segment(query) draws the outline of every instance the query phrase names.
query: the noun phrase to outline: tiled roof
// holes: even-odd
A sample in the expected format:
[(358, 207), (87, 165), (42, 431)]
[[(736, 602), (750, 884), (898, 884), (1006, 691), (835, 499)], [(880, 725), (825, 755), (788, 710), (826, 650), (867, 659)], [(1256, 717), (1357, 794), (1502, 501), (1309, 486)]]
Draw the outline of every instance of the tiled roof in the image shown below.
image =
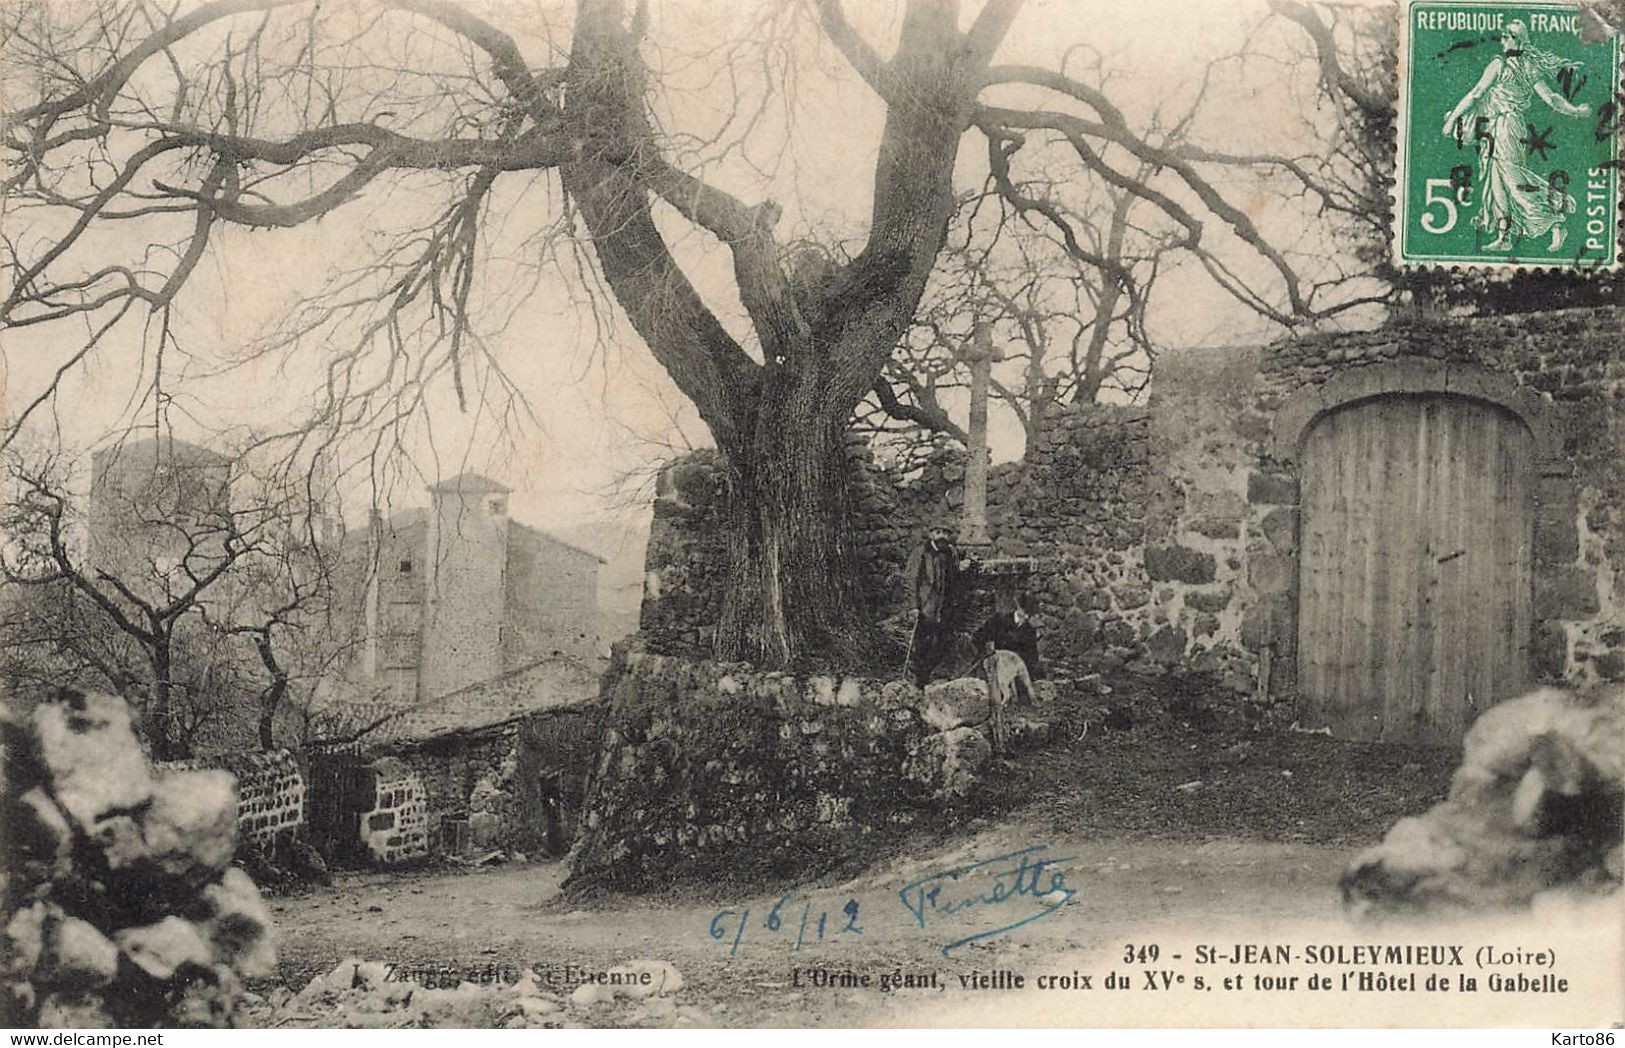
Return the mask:
[(597, 698), (600, 665), (557, 655), (478, 683), (407, 707), (365, 737), (363, 744), (390, 746), (420, 742), (442, 736), (494, 726), (533, 712), (573, 706)]
[(565, 540), (557, 536), (534, 527), (516, 522), (510, 526), (520, 529), (546, 541), (556, 544), (577, 553), (591, 558), (600, 564), (608, 564), (607, 560), (593, 551)]

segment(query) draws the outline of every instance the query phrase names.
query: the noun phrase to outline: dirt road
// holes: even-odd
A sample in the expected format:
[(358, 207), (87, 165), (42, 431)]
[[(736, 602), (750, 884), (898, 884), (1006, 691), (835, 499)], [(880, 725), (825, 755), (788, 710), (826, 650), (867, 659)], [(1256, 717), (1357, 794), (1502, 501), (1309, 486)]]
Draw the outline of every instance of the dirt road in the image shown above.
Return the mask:
[(1254, 928), (1335, 917), (1335, 876), (1350, 852), (1345, 848), (1222, 839), (1202, 843), (1057, 837), (1032, 824), (1014, 822), (965, 837), (923, 855), (884, 864), (854, 880), (785, 887), (785, 895), (743, 898), (611, 899), (573, 910), (558, 897), (563, 864), (519, 864), (469, 871), (347, 876), (330, 889), (275, 901), (284, 979), (295, 988), (349, 956), (414, 968), (444, 966), (471, 973), (491, 966), (536, 969), (538, 981), (566, 996), (583, 971), (595, 972), (638, 957), (669, 961), (682, 973), (681, 1012), (606, 1006), (585, 1014), (592, 1025), (666, 1025), (674, 1021), (734, 1026), (866, 1025), (918, 1020), (923, 1010), (963, 1006), (972, 998), (959, 976), (986, 976), (990, 988), (1018, 973), (1030, 981), (1046, 973), (1064, 976), (1076, 960), (1155, 944), (1158, 926), (1216, 930), (1234, 922)]

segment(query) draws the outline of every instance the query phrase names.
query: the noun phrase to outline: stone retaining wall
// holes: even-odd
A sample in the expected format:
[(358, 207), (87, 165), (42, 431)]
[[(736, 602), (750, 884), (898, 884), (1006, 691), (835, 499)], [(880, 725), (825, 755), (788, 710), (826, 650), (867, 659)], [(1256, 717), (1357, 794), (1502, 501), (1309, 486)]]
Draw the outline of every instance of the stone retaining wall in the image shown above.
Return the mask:
[(944, 682), (924, 693), (910, 682), (761, 673), (744, 666), (621, 651), (605, 682), (610, 704), (598, 762), (587, 790), (578, 844), (572, 855), (572, 883), (641, 890), (676, 881), (727, 881), (791, 875), (801, 878), (839, 864), (866, 837), (976, 808), (975, 776), (990, 754), (986, 687), (974, 680)]

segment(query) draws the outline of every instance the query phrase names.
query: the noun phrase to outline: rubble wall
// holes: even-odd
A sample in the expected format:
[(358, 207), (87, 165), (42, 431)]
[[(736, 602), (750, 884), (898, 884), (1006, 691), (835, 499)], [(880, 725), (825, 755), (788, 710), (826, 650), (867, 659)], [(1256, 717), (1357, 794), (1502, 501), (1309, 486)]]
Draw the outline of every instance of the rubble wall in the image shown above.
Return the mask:
[(609, 706), (596, 768), (588, 786), (572, 866), (572, 883), (641, 890), (677, 881), (711, 881), (806, 875), (838, 864), (861, 839), (976, 806), (975, 774), (989, 756), (989, 743), (975, 722), (986, 721), (986, 690), (980, 681), (949, 681), (927, 696), (910, 682), (761, 673), (746, 666), (623, 651), (605, 680)]
[(372, 778), (371, 804), (362, 808), (360, 830), (364, 846), (374, 862), (382, 866), (405, 865), (425, 859), (429, 856), (429, 801), (423, 782), (407, 763), (397, 758), (380, 758), (367, 766)]
[(236, 778), (238, 803), (237, 828), (239, 842), (267, 846), (280, 834), (301, 831), (306, 825), (306, 780), (298, 758), (291, 750), (228, 753), (186, 761), (161, 763), (160, 768), (179, 770), (214, 769), (229, 771)]
[[(1024, 462), (995, 467), (989, 485), (990, 554), (1034, 558), (1041, 657), (1057, 677), (1124, 671), (1146, 675), (1197, 673), (1222, 686), (1255, 712), (1289, 722), (1296, 714), (1299, 482), (1296, 444), (1323, 413), (1362, 399), (1400, 394), (1449, 394), (1489, 401), (1519, 413), (1535, 438), (1532, 671), (1536, 679), (1585, 686), (1625, 675), (1625, 310), (1603, 308), (1503, 317), (1396, 324), (1376, 331), (1296, 337), (1267, 346), (1163, 352), (1146, 406), (1072, 405), (1045, 412)], [(648, 550), (643, 634), (652, 651), (705, 655), (727, 543), (714, 495), (723, 482), (713, 453), (677, 465), (685, 484), (665, 484)], [(962, 458), (947, 453), (907, 484), (857, 451), (851, 540), (866, 564), (877, 621), (905, 610), (901, 574), (906, 553), (929, 522), (957, 520)], [(685, 486), (709, 497), (683, 500)]]

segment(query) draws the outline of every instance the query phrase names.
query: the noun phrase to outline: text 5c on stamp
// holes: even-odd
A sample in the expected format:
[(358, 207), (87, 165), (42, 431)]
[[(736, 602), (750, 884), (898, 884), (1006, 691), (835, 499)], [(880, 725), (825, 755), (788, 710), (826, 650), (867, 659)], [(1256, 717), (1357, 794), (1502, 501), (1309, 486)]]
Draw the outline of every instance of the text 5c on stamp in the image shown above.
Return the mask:
[(1620, 88), (1621, 36), (1575, 2), (1496, 2), (1492, 0), (1404, 0), (1399, 45), (1399, 109), (1394, 250), (1398, 265), (1463, 265), (1502, 268), (1610, 269), (1619, 263), (1619, 159), (1624, 95)]

